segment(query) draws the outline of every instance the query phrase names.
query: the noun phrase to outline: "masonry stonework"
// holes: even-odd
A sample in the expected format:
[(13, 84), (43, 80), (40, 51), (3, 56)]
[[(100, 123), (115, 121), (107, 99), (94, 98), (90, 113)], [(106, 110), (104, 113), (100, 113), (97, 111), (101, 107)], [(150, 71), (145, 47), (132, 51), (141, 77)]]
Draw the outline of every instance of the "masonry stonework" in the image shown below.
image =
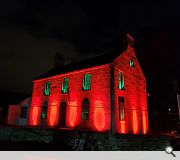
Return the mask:
[[(127, 46), (125, 50), (109, 63), (88, 67), (47, 77), (38, 79), (33, 81), (34, 85), (33, 88), (32, 99), (29, 118), (29, 125), (38, 126), (55, 127), (64, 128), (61, 126), (59, 126), (59, 120), (65, 117), (65, 128), (73, 130), (83, 130), (101, 132), (108, 131), (112, 131), (116, 133), (127, 134), (127, 133), (138, 134), (148, 134), (148, 116), (146, 92), (146, 81), (140, 66), (136, 57), (134, 49), (132, 45), (132, 38), (127, 36), (128, 40), (131, 39), (131, 42)], [(83, 100), (88, 98), (89, 104), (89, 118), (85, 120), (81, 118)], [(83, 78), (85, 74), (91, 74), (91, 90), (82, 90)], [(66, 93), (62, 93), (61, 91), (64, 78), (69, 78), (69, 91)], [(124, 79), (124, 89), (122, 90), (118, 88), (118, 80), (119, 72), (122, 72)], [(122, 96), (124, 100), (124, 119), (119, 119), (121, 113), (119, 100)], [(50, 91), (50, 96), (43, 96), (44, 87), (47, 82), (51, 82)], [(47, 114), (47, 118), (42, 120), (41, 117), (42, 107), (44, 104), (48, 104)], [(62, 102), (66, 106), (64, 114), (63, 116), (61, 113)], [(129, 65), (130, 58), (134, 63), (134, 67)], [(111, 126), (114, 122), (115, 126)], [(113, 73), (111, 72), (113, 67)]]

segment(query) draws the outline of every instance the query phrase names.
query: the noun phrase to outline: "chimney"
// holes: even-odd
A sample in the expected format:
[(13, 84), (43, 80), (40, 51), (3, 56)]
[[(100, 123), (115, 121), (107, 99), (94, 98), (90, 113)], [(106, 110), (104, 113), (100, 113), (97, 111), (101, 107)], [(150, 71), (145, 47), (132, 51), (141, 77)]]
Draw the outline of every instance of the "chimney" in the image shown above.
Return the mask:
[(64, 63), (65, 59), (63, 54), (59, 52), (57, 52), (54, 58), (54, 67), (58, 67), (64, 65)]
[(127, 36), (127, 40), (129, 45), (133, 47), (134, 45), (134, 40), (131, 36), (130, 34), (125, 35)]

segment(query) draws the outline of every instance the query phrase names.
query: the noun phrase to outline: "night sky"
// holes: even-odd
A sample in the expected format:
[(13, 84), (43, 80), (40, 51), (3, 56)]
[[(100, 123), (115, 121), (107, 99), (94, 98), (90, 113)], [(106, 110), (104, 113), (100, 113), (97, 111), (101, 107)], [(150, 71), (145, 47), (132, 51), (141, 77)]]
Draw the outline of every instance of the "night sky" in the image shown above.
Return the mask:
[[(32, 86), (32, 80), (53, 67), (54, 56), (58, 52), (62, 53), (65, 57), (66, 63), (98, 55), (121, 47), (120, 38), (123, 34), (128, 32), (135, 38), (135, 47), (137, 56), (142, 67), (147, 80), (148, 92), (154, 96), (154, 100), (151, 105), (155, 107), (161, 103), (161, 105), (171, 106), (176, 105), (173, 101), (172, 94), (175, 90), (176, 80), (180, 78), (179, 65), (179, 57), (180, 17), (180, 11), (178, 2), (172, 2), (154, 3), (146, 1), (133, 1), (127, 0), (124, 2), (117, 2), (109, 1), (103, 2), (92, 0), (84, 0), (74, 1), (66, 0), (62, 1), (48, 0), (6, 0), (0, 2), (0, 82), (0, 89), (4, 89), (14, 91), (31, 94)], [(167, 100), (163, 103), (163, 99)]]

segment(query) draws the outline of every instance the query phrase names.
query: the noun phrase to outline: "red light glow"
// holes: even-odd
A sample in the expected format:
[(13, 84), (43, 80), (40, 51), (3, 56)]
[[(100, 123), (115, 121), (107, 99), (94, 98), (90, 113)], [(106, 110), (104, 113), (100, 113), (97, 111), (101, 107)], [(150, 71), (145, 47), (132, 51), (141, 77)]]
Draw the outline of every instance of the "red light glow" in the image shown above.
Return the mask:
[(102, 102), (98, 100), (95, 101), (96, 107), (94, 109), (94, 125), (97, 131), (104, 131), (105, 127), (105, 116), (104, 109), (102, 105)]
[(95, 108), (94, 113), (94, 125), (97, 131), (104, 131), (105, 123), (105, 118), (104, 109), (102, 108)]
[(133, 122), (132, 121), (133, 126), (133, 132), (134, 134), (138, 134), (139, 130), (138, 125), (137, 112), (136, 110), (133, 110), (133, 116), (132, 114), (133, 118), (132, 116)]
[(148, 117), (147, 119), (148, 115), (147, 117), (147, 111), (142, 111), (142, 132), (143, 134), (147, 134), (148, 130)]
[(57, 102), (55, 101), (53, 101), (50, 106), (50, 113), (49, 124), (50, 126), (54, 126), (57, 118), (58, 109), (57, 108)]
[[(127, 49), (118, 57), (112, 63), (74, 71), (45, 78), (34, 81), (34, 85), (33, 89), (32, 100), (30, 111), (29, 120), (29, 125), (36, 125), (40, 124), (41, 109), (44, 103), (47, 102), (48, 107), (47, 120), (49, 126), (54, 126), (61, 122), (65, 123), (63, 127), (68, 127), (77, 128), (100, 132), (107, 131), (111, 129), (111, 115), (113, 115), (112, 119), (115, 121), (115, 127), (114, 132), (125, 134), (128, 133), (139, 134), (141, 131), (143, 134), (147, 134), (149, 129), (148, 122), (147, 102), (145, 90), (146, 86), (145, 79), (141, 69), (138, 62), (136, 58), (134, 49), (129, 45), (128, 45)], [(85, 120), (81, 119), (83, 99), (87, 98), (89, 102), (89, 106), (88, 119)], [(82, 91), (83, 83), (83, 78), (85, 74), (91, 74), (90, 85), (90, 90)], [(119, 96), (124, 98), (124, 114), (123, 120), (119, 118), (121, 114), (119, 108)], [(119, 70), (123, 70), (122, 71), (124, 78), (123, 91), (118, 86), (118, 76)], [(69, 89), (67, 93), (62, 93), (62, 85), (65, 77), (69, 79), (68, 88)], [(43, 93), (44, 87), (47, 82), (51, 82), (50, 94), (45, 96)], [(111, 90), (111, 66), (114, 71), (113, 83), (114, 89)], [(129, 60), (132, 59), (134, 63), (134, 68), (129, 66)], [(114, 105), (111, 105), (111, 100), (112, 91), (114, 91), (113, 101)], [(67, 105), (64, 108), (64, 109), (59, 106), (63, 103)], [(111, 114), (111, 107), (114, 107), (114, 113)], [(60, 113), (62, 108), (62, 115)]]
[[(123, 54), (122, 54), (114, 60), (114, 86), (115, 108), (115, 132), (122, 133), (128, 133), (139, 134), (141, 131), (144, 135), (148, 133), (148, 119), (147, 114), (141, 115), (143, 114), (141, 114), (143, 110), (147, 110), (147, 99), (145, 90), (146, 88), (146, 81), (136, 57), (134, 49), (131, 45), (128, 45), (127, 49), (125, 50)], [(119, 100), (118, 102), (119, 97), (124, 97), (125, 101), (125, 114), (124, 116), (125, 120), (121, 122), (119, 119), (119, 115), (121, 114), (119, 111)], [(121, 69), (124, 75), (124, 90), (122, 90), (118, 89), (118, 73)], [(134, 63), (134, 68), (129, 66), (129, 63), (128, 63), (130, 59), (132, 59)]]
[(38, 118), (39, 108), (37, 107), (33, 107), (32, 110), (32, 125), (38, 125)]
[(77, 114), (78, 116), (77, 112), (78, 114), (77, 106), (77, 102), (75, 101), (71, 101), (73, 102), (69, 102), (69, 127), (75, 127), (77, 122)]
[(120, 133), (125, 134), (126, 132), (126, 130), (125, 121), (120, 121)]

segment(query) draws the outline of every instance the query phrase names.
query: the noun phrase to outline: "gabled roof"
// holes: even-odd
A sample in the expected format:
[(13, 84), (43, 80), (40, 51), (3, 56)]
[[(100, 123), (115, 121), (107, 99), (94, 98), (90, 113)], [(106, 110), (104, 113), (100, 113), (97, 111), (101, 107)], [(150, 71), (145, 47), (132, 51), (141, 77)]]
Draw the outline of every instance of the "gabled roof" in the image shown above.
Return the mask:
[(77, 62), (61, 66), (54, 68), (36, 78), (35, 80), (41, 79), (65, 73), (70, 72), (77, 70), (79, 70), (92, 67), (101, 65), (110, 63), (121, 54), (125, 51), (130, 40), (132, 44), (132, 42), (131, 38), (127, 33), (126, 38), (123, 38), (123, 41), (121, 45), (120, 49), (109, 52), (104, 54), (100, 56), (97, 56), (92, 58)]

